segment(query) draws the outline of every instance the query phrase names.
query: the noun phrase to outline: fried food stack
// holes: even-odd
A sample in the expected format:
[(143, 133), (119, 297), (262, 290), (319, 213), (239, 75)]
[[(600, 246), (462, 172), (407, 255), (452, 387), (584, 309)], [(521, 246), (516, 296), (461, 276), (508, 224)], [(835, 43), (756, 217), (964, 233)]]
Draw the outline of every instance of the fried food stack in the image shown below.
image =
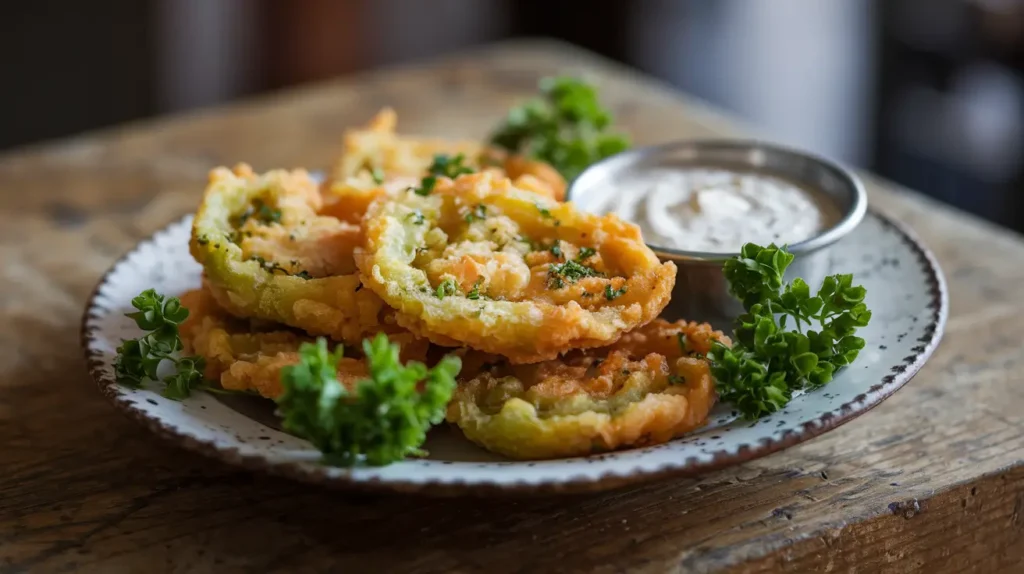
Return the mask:
[[(394, 112), (385, 108), (366, 128), (346, 132), (341, 156), (327, 181), (320, 186), (303, 170), (254, 173), (248, 165), (214, 169), (193, 225), (189, 251), (204, 268), (203, 288), (181, 298), (191, 313), (181, 332), (189, 349), (207, 359), (207, 376), (228, 389), (251, 390), (271, 399), (281, 395), (280, 368), (298, 362), (298, 345), (323, 335), (356, 351), (363, 338), (381, 332), (401, 345), (403, 359), (429, 362), (449, 352), (461, 355), (464, 366), (446, 417), (480, 446), (513, 458), (536, 459), (579, 455), (670, 440), (703, 424), (716, 397), (705, 355), (712, 340), (728, 338), (705, 325), (659, 319), (675, 284), (675, 265), (661, 262), (644, 243), (638, 228), (611, 215), (587, 214), (562, 201), (567, 182), (547, 164), (492, 150), (482, 143), (399, 137)], [(349, 355), (338, 364), (339, 380), (350, 385), (366, 376), (364, 363)], [(440, 155), (442, 160), (464, 162), (453, 176), (427, 174)]]

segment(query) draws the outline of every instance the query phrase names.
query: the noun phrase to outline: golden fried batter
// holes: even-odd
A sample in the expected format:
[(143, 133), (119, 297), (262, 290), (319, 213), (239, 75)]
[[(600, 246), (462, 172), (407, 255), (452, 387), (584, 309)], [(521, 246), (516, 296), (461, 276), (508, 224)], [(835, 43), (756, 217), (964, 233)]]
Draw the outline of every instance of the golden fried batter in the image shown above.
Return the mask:
[(423, 176), (436, 154), (463, 154), (474, 163), (484, 150), (484, 145), (475, 141), (458, 141), (433, 138), (403, 137), (396, 133), (397, 115), (393, 109), (384, 107), (365, 128), (345, 131), (342, 154), (332, 170), (331, 181), (344, 181), (352, 177), (370, 176), (375, 169), (390, 177), (402, 176), (418, 178)]
[[(585, 353), (575, 353), (564, 359), (531, 365), (493, 367), (459, 386), (448, 409), (447, 420), (458, 425), (469, 439), (494, 452), (516, 459), (532, 459), (577, 456), (629, 446), (641, 446), (665, 442), (703, 425), (716, 397), (707, 360), (693, 352), (711, 339), (729, 340), (706, 325), (683, 322), (672, 324), (660, 320), (654, 328), (625, 336), (630, 339), (612, 347)], [(693, 349), (679, 346), (679, 333), (696, 342)]]
[(398, 311), (396, 318), (401, 326), (442, 346), (463, 346), (508, 357), (514, 364), (549, 360), (573, 349), (598, 347), (613, 343), (625, 332), (652, 321), (667, 304), (675, 279), (674, 263), (661, 263), (644, 243), (638, 228), (611, 215), (600, 216), (578, 212), (573, 206), (516, 188), (510, 180), (488, 172), (461, 176), (454, 181), (441, 177), (430, 196), (422, 196), (410, 191), (372, 204), (365, 220), (366, 248), (355, 255), (364, 283)]
[(195, 217), (189, 251), (203, 267), (213, 296), (221, 307), (239, 317), (264, 319), (303, 329), (314, 335), (324, 335), (349, 343), (357, 343), (366, 335), (379, 330), (384, 305), (378, 297), (362, 286), (355, 272), (353, 249), (362, 242), (360, 226), (316, 213), (322, 204), (317, 186), (304, 170), (275, 170), (262, 175), (255, 175), (249, 166), (241, 164), (232, 171), (222, 168), (213, 169), (203, 201)]
[(417, 186), (437, 154), (455, 155), (463, 154), (471, 167), (510, 177), (518, 188), (535, 192), (559, 201), (564, 199), (567, 185), (565, 179), (552, 167), (546, 163), (488, 148), (480, 142), (404, 137), (396, 134), (397, 116), (393, 109), (383, 108), (365, 128), (346, 131), (344, 138), (343, 151), (323, 189), (324, 204), (320, 212), (350, 223), (359, 223), (372, 200)]
[(512, 180), (515, 187), (550, 197), (557, 201), (564, 201), (567, 186), (567, 182), (557, 170), (548, 164), (541, 161), (529, 159), (519, 155), (507, 155), (499, 162), (505, 173)]
[(659, 318), (646, 325), (627, 333), (608, 349), (613, 350), (623, 350), (633, 357), (642, 356), (649, 353), (656, 353), (672, 359), (687, 355), (705, 355), (709, 352), (714, 341), (720, 341), (728, 346), (732, 345), (732, 340), (721, 331), (716, 330), (708, 323), (688, 322), (684, 320), (672, 322)]
[[(251, 323), (231, 316), (218, 307), (208, 289), (204, 288), (181, 295), (182, 305), (190, 310), (189, 317), (179, 328), (187, 352), (201, 356), (206, 360), (205, 377), (218, 382), (227, 390), (253, 391), (267, 398), (276, 399), (283, 391), (280, 381), (281, 368), (299, 363), (298, 349), (301, 343), (311, 341), (312, 337), (278, 326), (269, 325), (266, 330), (255, 329)], [(425, 340), (414, 338), (410, 333), (396, 333), (388, 336), (391, 340), (400, 344), (402, 361), (425, 360), (428, 344)], [(365, 361), (347, 357), (338, 363), (338, 379), (349, 387), (367, 375)]]

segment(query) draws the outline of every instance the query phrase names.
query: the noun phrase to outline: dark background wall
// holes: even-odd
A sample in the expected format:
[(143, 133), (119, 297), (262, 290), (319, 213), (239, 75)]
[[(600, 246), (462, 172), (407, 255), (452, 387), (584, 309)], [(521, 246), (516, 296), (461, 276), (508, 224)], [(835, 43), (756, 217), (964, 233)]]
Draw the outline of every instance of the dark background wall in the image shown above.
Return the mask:
[(1024, 229), (1024, 1), (1006, 0), (774, 0), (765, 3), (742, 0), (346, 0), (95, 0), (7, 2), (0, 9), (0, 68), (5, 85), (0, 92), (0, 150), (132, 120), (207, 105), (394, 62), (422, 58), (497, 39), (518, 36), (555, 36), (652, 73), (747, 120), (770, 136), (856, 164), (1014, 229)]

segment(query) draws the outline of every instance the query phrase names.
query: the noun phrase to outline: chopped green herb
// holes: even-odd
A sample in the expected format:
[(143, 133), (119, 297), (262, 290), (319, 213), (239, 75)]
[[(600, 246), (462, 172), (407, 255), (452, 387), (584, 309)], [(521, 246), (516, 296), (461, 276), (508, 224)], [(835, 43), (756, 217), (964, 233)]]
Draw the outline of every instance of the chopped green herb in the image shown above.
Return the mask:
[(480, 287), (483, 281), (482, 277), (476, 280), (474, 284), (472, 289), (467, 293), (466, 298), (473, 300), (477, 300), (481, 298)]
[(559, 264), (552, 264), (549, 266), (548, 281), (548, 287), (558, 289), (564, 287), (564, 280), (572, 284), (585, 277), (604, 277), (603, 273), (597, 271), (590, 267), (581, 264), (574, 260)]
[(460, 175), (475, 173), (474, 170), (464, 164), (465, 158), (464, 154), (460, 153), (453, 157), (445, 154), (438, 154), (434, 156), (432, 163), (428, 168), (428, 175), (442, 176), (454, 179)]
[(426, 196), (430, 194), (436, 185), (437, 180), (436, 176), (426, 176), (422, 178), (420, 187), (416, 188), (411, 188), (417, 195)]
[(431, 369), (418, 362), (400, 363), (399, 346), (390, 342), (385, 334), (378, 334), (374, 339), (362, 341), (369, 374), (350, 391), (337, 378), (337, 365), (342, 357), (342, 347), (329, 353), (326, 340), (320, 337), (315, 343), (304, 343), (299, 350), (299, 363), (281, 369), (281, 381), (284, 392), (277, 401), (284, 429), (308, 440), (323, 453), (324, 463), (341, 466), (351, 466), (363, 461), (370, 465), (385, 465), (410, 456), (423, 456), (422, 446), (429, 428), (443, 420), (445, 409), (455, 388), (455, 377), (461, 369), (461, 362), (457, 357), (447, 356)]
[(541, 216), (545, 219), (549, 219), (553, 220), (553, 225), (557, 227), (560, 226), (560, 220), (554, 218), (554, 217), (550, 210), (541, 206), (540, 204), (535, 204)]
[(385, 179), (384, 173), (382, 169), (378, 167), (374, 167), (371, 171), (371, 175), (372, 179), (375, 183), (379, 185), (384, 183)]
[(626, 293), (627, 291), (627, 286), (625, 285), (618, 289), (613, 289), (610, 284), (605, 286), (605, 298), (609, 301), (611, 301)]
[(668, 376), (668, 382), (672, 385), (676, 385), (685, 384), (685, 379), (681, 376), (672, 374)]
[(279, 223), (282, 216), (281, 210), (273, 208), (265, 204), (263, 200), (259, 198), (255, 198), (247, 207), (245, 211), (237, 217), (235, 227), (241, 227), (250, 219), (254, 219), (262, 224)]
[(465, 158), (463, 154), (459, 154), (453, 157), (443, 154), (435, 155), (431, 164), (427, 170), (427, 175), (422, 178), (419, 188), (410, 188), (417, 194), (423, 196), (429, 195), (433, 190), (436, 185), (438, 177), (447, 177), (453, 179), (460, 175), (474, 173), (473, 169), (464, 165)]
[(458, 291), (458, 285), (454, 279), (449, 278), (441, 282), (436, 289), (435, 294), (438, 299), (444, 299), (445, 296), (455, 295)]
[(588, 247), (581, 247), (576, 259), (577, 261), (582, 262), (588, 259), (593, 256), (597, 252), (592, 248)]
[(406, 219), (412, 220), (415, 225), (421, 225), (425, 222), (425, 218), (421, 210), (417, 209), (407, 215)]
[[(293, 273), (278, 263), (273, 261), (268, 261), (261, 256), (253, 255), (248, 259), (258, 263), (262, 269), (272, 274), (279, 274), (299, 277), (303, 279), (312, 279), (312, 276), (304, 270), (301, 270)], [(297, 265), (298, 261), (294, 260), (290, 263), (294, 266)]]
[(558, 258), (562, 258), (563, 254), (560, 247), (560, 243), (557, 239), (549, 250), (551, 254)]
[(471, 211), (467, 212), (464, 218), (466, 222), (470, 223), (476, 220), (485, 220), (487, 216), (486, 211), (486, 207), (482, 204), (477, 204)]

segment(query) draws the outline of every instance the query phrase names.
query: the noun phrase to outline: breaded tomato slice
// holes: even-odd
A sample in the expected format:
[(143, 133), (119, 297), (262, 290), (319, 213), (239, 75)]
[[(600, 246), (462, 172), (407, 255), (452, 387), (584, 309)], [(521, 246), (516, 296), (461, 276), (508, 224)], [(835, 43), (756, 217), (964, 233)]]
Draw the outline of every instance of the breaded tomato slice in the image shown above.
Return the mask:
[(360, 226), (317, 214), (322, 202), (316, 184), (304, 170), (291, 171), (277, 170), (257, 175), (243, 163), (232, 170), (217, 168), (211, 172), (209, 183), (193, 224), (189, 251), (203, 267), (213, 296), (224, 309), (239, 317), (269, 320), (349, 343), (357, 343), (367, 334), (378, 331), (384, 304), (373, 292), (362, 288), (354, 263), (353, 250), (363, 240)]
[[(447, 419), (458, 425), (469, 439), (489, 450), (515, 459), (536, 459), (578, 456), (626, 447), (663, 443), (703, 425), (716, 399), (708, 362), (684, 341), (691, 339), (699, 340), (709, 331), (714, 339), (719, 337), (703, 325), (681, 323), (674, 325), (662, 322), (652, 332), (649, 350), (638, 339), (621, 346), (570, 355), (564, 359), (531, 365), (493, 367), (459, 386), (448, 409)], [(670, 346), (661, 344), (661, 336), (673, 329)], [(684, 334), (682, 347), (678, 333)]]
[(467, 166), (476, 171), (486, 170), (510, 177), (518, 187), (539, 193), (560, 201), (564, 198), (567, 185), (565, 179), (551, 166), (543, 162), (509, 154), (501, 150), (491, 149), (479, 142), (403, 136), (396, 133), (397, 117), (393, 109), (383, 108), (365, 128), (347, 130), (344, 136), (343, 150), (323, 188), (324, 205), (320, 212), (350, 223), (359, 223), (370, 203), (375, 199), (417, 186), (436, 156), (443, 155), (454, 157), (461, 153)]
[(573, 349), (599, 347), (615, 342), (621, 335), (654, 319), (668, 303), (677, 272), (673, 262), (661, 263), (642, 240), (639, 228), (612, 215), (601, 216), (579, 212), (571, 205), (516, 188), (509, 179), (488, 172), (440, 179), (427, 196), (410, 190), (372, 204), (365, 219), (366, 247), (355, 255), (364, 283), (397, 311), (396, 320), (401, 326), (442, 346), (462, 346), (507, 357), (514, 363), (529, 363), (552, 359)]
[[(282, 367), (299, 363), (300, 357), (298, 351), (302, 342), (311, 342), (313, 338), (295, 330), (272, 324), (256, 325), (228, 314), (217, 306), (205, 285), (180, 297), (183, 306), (189, 309), (189, 316), (179, 329), (187, 352), (201, 356), (206, 360), (205, 378), (219, 382), (224, 389), (255, 392), (266, 398), (275, 399), (284, 391), (279, 380)], [(400, 344), (402, 361), (425, 360), (429, 344), (425, 340), (416, 338), (409, 333), (396, 332), (388, 335), (392, 341)], [(347, 357), (338, 363), (338, 378), (344, 385), (353, 384), (367, 375), (365, 361)]]
[(460, 153), (475, 163), (484, 150), (484, 144), (477, 141), (401, 136), (396, 133), (398, 117), (392, 108), (383, 108), (364, 128), (347, 130), (344, 135), (342, 153), (332, 170), (330, 180), (343, 181), (355, 177), (372, 176), (373, 172), (389, 177), (404, 176), (418, 178), (422, 176), (437, 154), (455, 155)]
[(634, 357), (656, 352), (673, 360), (682, 356), (705, 355), (709, 352), (714, 341), (719, 341), (728, 346), (732, 345), (731, 339), (721, 331), (715, 329), (707, 323), (688, 322), (684, 320), (672, 322), (659, 318), (644, 326), (626, 334), (609, 348), (609, 350), (622, 350)]

